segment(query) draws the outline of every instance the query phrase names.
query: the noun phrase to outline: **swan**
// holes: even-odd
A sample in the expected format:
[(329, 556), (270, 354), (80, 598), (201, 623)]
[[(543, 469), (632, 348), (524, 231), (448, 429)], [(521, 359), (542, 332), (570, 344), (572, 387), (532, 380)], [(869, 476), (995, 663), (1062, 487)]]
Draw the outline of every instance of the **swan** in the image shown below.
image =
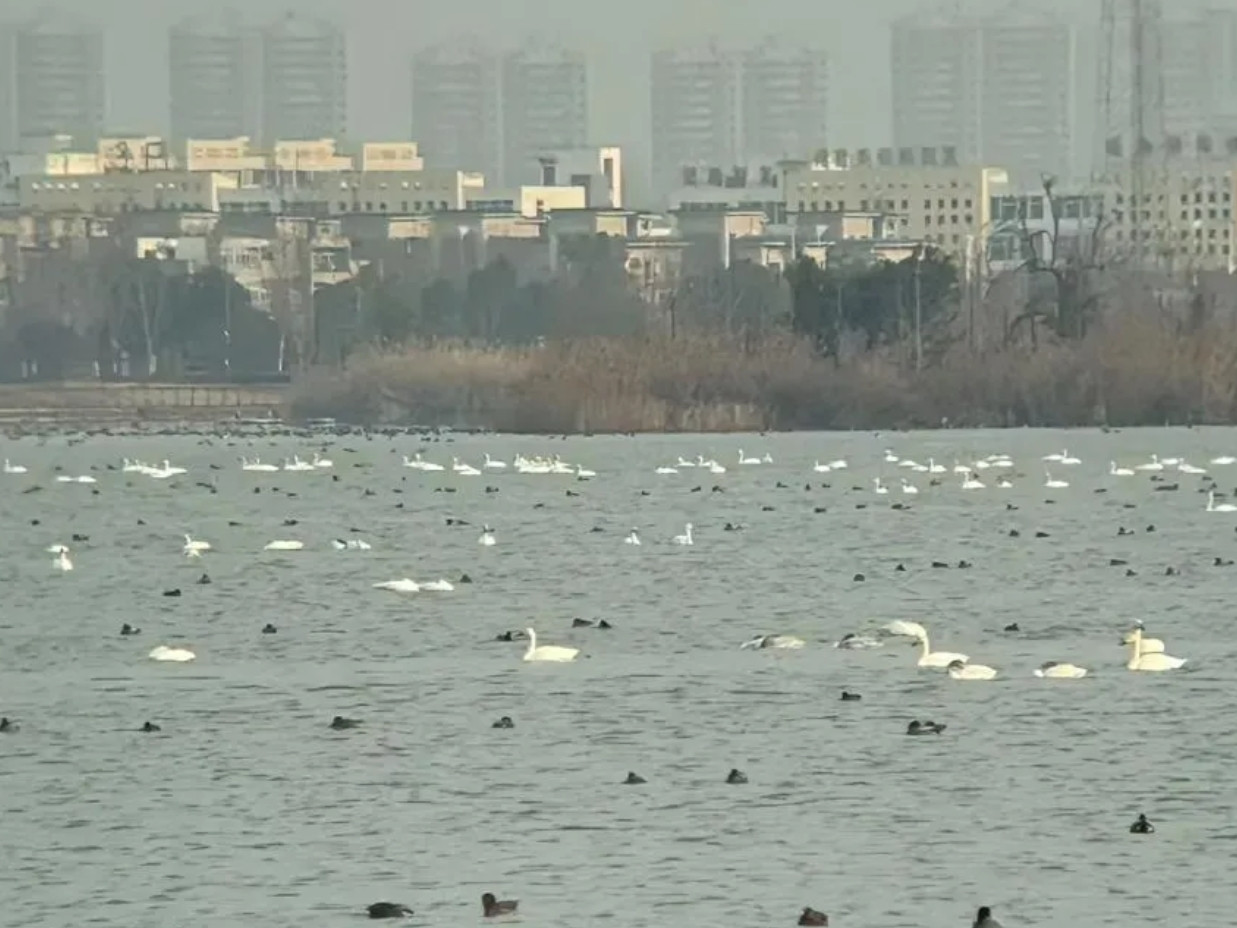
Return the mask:
[(1165, 466), (1166, 468), (1180, 465), (1184, 459), (1176, 457), (1169, 457), (1167, 458), (1160, 459), (1159, 463)]
[(894, 620), (883, 626), (882, 631), (886, 635), (898, 637), (907, 637), (915, 639), (926, 639), (927, 631), (920, 623), (906, 620)]
[(814, 464), (813, 471), (817, 473), (829, 473), (832, 469), (828, 464), (824, 464), (817, 460)]
[(805, 645), (805, 640), (794, 636), (793, 635), (764, 635), (756, 636), (740, 645), (740, 649), (802, 649)]
[(641, 545), (641, 540), (636, 529), (634, 527), (629, 534), (624, 539), (625, 544), (638, 546)]
[(444, 470), (443, 466), (435, 463), (424, 461), (420, 452), (416, 452), (412, 461), (406, 456), (403, 457), (403, 466), (412, 469), (420, 470), (426, 472), (439, 472)]
[(1061, 465), (1077, 465), (1081, 463), (1081, 461), (1078, 457), (1070, 455), (1068, 451), (1063, 451), (1060, 461)]
[(252, 472), (278, 472), (280, 468), (277, 465), (261, 463), (260, 458), (255, 457), (251, 463), (242, 458), (242, 470)]
[(738, 463), (741, 465), (758, 465), (762, 463), (761, 459), (757, 457), (745, 457), (743, 450), (741, 448), (738, 452)]
[[(682, 468), (693, 468), (697, 466), (696, 462), (690, 461), (679, 455), (675, 466)], [(702, 456), (698, 456), (698, 458)]]
[(978, 664), (967, 664), (964, 660), (956, 659), (947, 665), (948, 674), (952, 679), (963, 680), (991, 680), (997, 678), (997, 670), (989, 666)]
[(68, 546), (58, 543), (53, 544), (44, 549), (48, 553), (57, 554), (70, 552)]
[(176, 648), (163, 645), (158, 645), (149, 652), (148, 657), (153, 660), (164, 662), (186, 662), (194, 660), (196, 656), (193, 651), (183, 648)]
[(589, 479), (597, 476), (596, 471), (585, 468), (577, 464), (575, 471), (575, 476), (580, 479)]
[(478, 544), (482, 546), (494, 546), (496, 543), (495, 535), (492, 529), (487, 525), (483, 526), (483, 530), (478, 540)]
[(961, 486), (962, 490), (981, 490), (985, 488), (985, 484), (973, 476), (972, 472), (968, 471)]
[(194, 540), (187, 532), (184, 536), (185, 542), (183, 549), (185, 556), (190, 557), (200, 557), (203, 552), (212, 550), (210, 542)]
[(408, 578), (384, 581), (373, 584), (373, 588), (402, 593), (415, 593), (420, 591), (420, 585), (416, 582)]
[(706, 467), (710, 473), (717, 475), (727, 473), (727, 468), (715, 460), (709, 460), (700, 465)]
[(93, 476), (85, 475), (76, 477), (65, 475), (58, 475), (56, 481), (62, 483), (94, 484), (98, 481)]
[(1186, 664), (1186, 659), (1176, 658), (1160, 652), (1146, 653), (1142, 647), (1142, 628), (1135, 628), (1131, 645), (1131, 655), (1126, 668), (1132, 671), (1141, 671), (1158, 672), (1178, 669)]
[(1042, 460), (1046, 462), (1051, 462), (1058, 463), (1063, 461), (1065, 454), (1063, 453), (1057, 453), (1056, 452), (1043, 456)]
[(1163, 463), (1159, 461), (1158, 457), (1152, 453), (1150, 462), (1137, 465), (1134, 470), (1146, 472), (1158, 472), (1164, 469)]
[(848, 462), (844, 459), (839, 458), (835, 460), (828, 462), (828, 466), (835, 470), (848, 469)]
[(74, 569), (73, 563), (69, 557), (69, 549), (63, 546), (52, 563), (53, 568), (64, 572), (68, 572)]
[(954, 474), (967, 476), (970, 475), (973, 469), (970, 465), (962, 464), (956, 458), (952, 469)]
[(1054, 479), (1050, 473), (1046, 471), (1046, 480), (1044, 486), (1048, 488), (1066, 488), (1070, 485), (1067, 481), (1060, 479)]
[(1213, 490), (1208, 492), (1208, 500), (1206, 508), (1206, 512), (1215, 512), (1226, 513), (1237, 512), (1237, 505), (1229, 503), (1221, 503), (1217, 504), (1215, 501), (1215, 492)]
[(1228, 466), (1237, 463), (1237, 457), (1227, 455), (1223, 455), (1211, 459), (1210, 464), (1217, 466)]
[(315, 452), (313, 457), (312, 466), (318, 469), (328, 469), (333, 468), (333, 460), (322, 458), (319, 453)]
[(336, 550), (372, 550), (372, 545), (362, 539), (335, 539), (331, 541), (333, 546)]
[(871, 636), (848, 633), (832, 645), (836, 649), (869, 649), (883, 647), (883, 642), (876, 638)]
[(1206, 469), (1192, 465), (1183, 460), (1177, 465), (1178, 472), (1193, 475), (1201, 475), (1206, 473)]
[(1034, 675), (1041, 678), (1054, 679), (1077, 679), (1087, 676), (1087, 669), (1070, 663), (1060, 663), (1049, 660), (1033, 671)]
[(901, 490), (904, 495), (917, 495), (919, 492), (918, 488), (903, 478), (901, 481)]
[(930, 641), (925, 629), (925, 634), (918, 636), (922, 647), (922, 652), (917, 663), (918, 667), (935, 668), (945, 668), (956, 662), (966, 663), (969, 659), (968, 655), (952, 652), (931, 652), (930, 647)]
[(283, 471), (294, 472), (303, 472), (315, 470), (313, 463), (302, 461), (296, 454), (289, 460), (285, 460), (283, 467)]
[(1013, 483), (1004, 477), (999, 477), (995, 486), (1000, 489), (1009, 489), (1013, 487)]
[(888, 492), (888, 488), (884, 486), (880, 478), (873, 478), (874, 492), (878, 495), (886, 495)]
[(689, 522), (685, 524), (685, 530), (683, 534), (674, 536), (673, 543), (683, 546), (690, 546), (694, 545), (693, 534), (693, 524)]
[(487, 451), (484, 456), (484, 468), (488, 470), (503, 470), (507, 469), (508, 465), (505, 461), (497, 460), (493, 459)]
[(560, 662), (567, 662), (572, 661), (579, 655), (579, 650), (574, 648), (550, 645), (537, 646), (535, 630), (530, 627), (526, 629), (529, 642), (528, 647), (523, 656), (523, 661)]
[(429, 581), (420, 584), (420, 590), (427, 592), (451, 592), (455, 590), (455, 587), (449, 580), (441, 579)]
[(941, 465), (935, 462), (934, 458), (930, 457), (928, 463), (928, 472), (932, 474), (938, 474), (945, 473), (946, 469), (944, 465)]
[(296, 540), (273, 540), (264, 546), (264, 550), (273, 551), (297, 551), (304, 549), (304, 543)]
[(452, 468), (455, 473), (464, 476), (479, 476), (481, 471), (474, 467), (466, 463), (461, 462), (456, 458), (452, 458)]
[(675, 467), (669, 466), (661, 466), (656, 468), (655, 473), (659, 475), (669, 475), (678, 474), (679, 472)]
[(13, 465), (7, 457), (4, 461), (4, 473), (17, 475), (27, 473), (27, 468), (22, 465)]
[(186, 474), (188, 469), (180, 467), (173, 466), (167, 458), (163, 460), (161, 467), (152, 469), (151, 476), (158, 476), (164, 478)]
[(899, 461), (899, 457), (890, 449), (886, 449), (884, 455), (884, 461), (887, 463), (891, 463), (895, 464)]
[(1126, 645), (1132, 645), (1135, 639), (1135, 631), (1137, 631), (1141, 639), (1140, 649), (1142, 654), (1159, 653), (1165, 652), (1165, 645), (1162, 639), (1147, 637), (1141, 637), (1141, 632), (1142, 626), (1138, 625), (1135, 630), (1128, 633), (1122, 639), (1121, 644)]
[(1118, 467), (1115, 461), (1110, 461), (1110, 466), (1109, 475), (1121, 477), (1134, 476), (1135, 474), (1133, 469), (1125, 467)]

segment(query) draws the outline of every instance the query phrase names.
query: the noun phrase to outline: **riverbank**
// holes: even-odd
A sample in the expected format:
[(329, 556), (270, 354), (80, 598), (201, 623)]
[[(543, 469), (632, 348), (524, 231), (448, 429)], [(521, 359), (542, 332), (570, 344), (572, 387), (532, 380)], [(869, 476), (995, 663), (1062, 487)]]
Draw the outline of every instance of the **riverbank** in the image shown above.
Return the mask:
[(518, 433), (671, 432), (1017, 427), (1121, 426), (1237, 423), (1237, 331), (1211, 325), (1186, 336), (1157, 320), (1128, 319), (1076, 341), (974, 354), (956, 345), (920, 371), (880, 351), (835, 360), (821, 358), (805, 340), (784, 336), (754, 342), (720, 336), (577, 340), (530, 348), (495, 348), (460, 345), (413, 346), (351, 358), (347, 370), (313, 371), (295, 384), (288, 398), (292, 417), (329, 416), (341, 421), (393, 425), (420, 423)]

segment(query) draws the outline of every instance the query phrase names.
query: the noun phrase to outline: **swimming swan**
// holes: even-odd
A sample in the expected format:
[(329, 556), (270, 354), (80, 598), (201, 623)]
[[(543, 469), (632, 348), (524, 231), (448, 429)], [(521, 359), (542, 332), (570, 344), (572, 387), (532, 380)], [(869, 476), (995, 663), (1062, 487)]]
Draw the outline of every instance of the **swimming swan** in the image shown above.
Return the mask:
[(957, 680), (991, 680), (997, 678), (997, 670), (989, 666), (977, 664), (968, 664), (963, 660), (959, 659), (951, 662), (946, 666), (950, 677)]
[(693, 524), (689, 522), (685, 526), (685, 530), (683, 534), (674, 536), (673, 543), (683, 546), (690, 546), (694, 545), (693, 534)]
[(1237, 505), (1229, 503), (1221, 503), (1217, 504), (1215, 501), (1215, 491), (1209, 491), (1206, 512), (1215, 512), (1226, 513), (1237, 512)]
[(740, 645), (740, 649), (802, 649), (805, 645), (804, 640), (794, 636), (773, 634), (775, 635), (766, 635), (756, 636)]
[(920, 623), (903, 620), (893, 620), (881, 628), (884, 634), (896, 637), (907, 637), (915, 639), (923, 639), (927, 637), (927, 631)]
[(53, 568), (64, 572), (68, 572), (74, 569), (73, 563), (69, 557), (69, 548), (62, 546), (52, 563)]
[(379, 589), (402, 593), (415, 593), (421, 590), (420, 584), (408, 578), (392, 580), (379, 582), (372, 585), (373, 589)]
[(836, 649), (869, 649), (883, 647), (883, 642), (874, 637), (866, 635), (860, 635), (853, 633), (848, 633), (832, 645)]
[(550, 645), (537, 646), (535, 631), (531, 627), (526, 629), (529, 644), (522, 660), (530, 662), (536, 661), (541, 662), (571, 662), (579, 655), (579, 650), (574, 648)]
[(634, 527), (629, 534), (625, 537), (624, 542), (625, 544), (637, 546), (641, 545), (641, 540), (636, 529)]
[(922, 653), (917, 663), (918, 667), (935, 668), (946, 668), (956, 661), (966, 663), (969, 659), (968, 655), (951, 652), (931, 652), (928, 636), (926, 632), (918, 638), (922, 645)]
[(183, 549), (185, 556), (190, 557), (200, 557), (203, 552), (211, 550), (212, 546), (209, 542), (194, 540), (187, 532), (184, 536), (185, 542)]
[(158, 645), (149, 652), (148, 657), (153, 660), (164, 662), (186, 662), (193, 661), (196, 657), (193, 651), (183, 648), (175, 648), (162, 645)]
[(1133, 639), (1131, 643), (1131, 656), (1127, 664), (1127, 669), (1134, 671), (1141, 671), (1158, 672), (1178, 669), (1186, 663), (1186, 659), (1176, 658), (1160, 652), (1147, 653), (1142, 650), (1142, 641), (1141, 628), (1136, 628), (1132, 635)]
[[(1146, 637), (1141, 637), (1140, 649), (1142, 654), (1161, 653), (1165, 652), (1165, 645), (1162, 639)], [(1124, 645), (1133, 645), (1135, 638), (1135, 631), (1131, 631), (1124, 636), (1121, 642)], [(1141, 636), (1141, 624), (1136, 629)]]
[(478, 544), (482, 546), (494, 546), (496, 543), (496, 539), (493, 530), (487, 525), (483, 527), (483, 531), (478, 540)]
[(1049, 661), (1032, 671), (1036, 677), (1051, 679), (1077, 679), (1087, 676), (1087, 669), (1070, 663), (1060, 663), (1053, 661)]
[(296, 540), (273, 540), (264, 546), (264, 550), (273, 551), (277, 550), (282, 551), (295, 551), (304, 549), (304, 543)]
[(11, 464), (10, 460), (6, 458), (4, 461), (4, 473), (18, 475), (27, 473), (27, 468), (23, 465), (15, 465)]

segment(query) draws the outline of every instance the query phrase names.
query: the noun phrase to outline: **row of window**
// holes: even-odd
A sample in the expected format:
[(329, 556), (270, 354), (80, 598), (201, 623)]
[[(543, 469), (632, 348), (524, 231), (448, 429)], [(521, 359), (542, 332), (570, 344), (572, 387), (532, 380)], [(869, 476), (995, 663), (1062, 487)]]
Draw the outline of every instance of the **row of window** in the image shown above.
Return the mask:
[[(1232, 217), (1232, 209), (1227, 207), (1222, 209), (1211, 208), (1206, 211), (1206, 219), (1231, 221)], [(1192, 215), (1190, 210), (1181, 210), (1180, 218), (1183, 222), (1192, 220), (1200, 223), (1204, 218), (1204, 211), (1200, 208), (1195, 208)], [(1129, 214), (1131, 222), (1137, 219), (1147, 222), (1152, 221), (1152, 210), (1140, 210), (1138, 217), (1133, 213)], [(1114, 223), (1125, 223), (1127, 214), (1122, 211), (1114, 211), (1113, 216)], [(1159, 210), (1157, 215), (1160, 222), (1167, 221), (1167, 215), (1164, 210)]]

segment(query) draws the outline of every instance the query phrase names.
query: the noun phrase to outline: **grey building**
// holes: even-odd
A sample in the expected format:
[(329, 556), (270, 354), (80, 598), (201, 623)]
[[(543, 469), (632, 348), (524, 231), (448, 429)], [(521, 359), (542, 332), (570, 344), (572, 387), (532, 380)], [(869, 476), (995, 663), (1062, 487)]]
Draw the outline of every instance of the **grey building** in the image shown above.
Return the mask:
[(588, 97), (589, 89), (587, 61), (583, 53), (556, 47), (532, 47), (519, 50), (505, 57), (502, 67), (502, 83), (503, 183), (510, 185), (539, 182), (538, 156), (550, 151), (582, 148), (588, 141)]
[(1237, 11), (1212, 9), (1198, 12), (1193, 18), (1165, 20), (1160, 25), (1159, 55), (1162, 74), (1164, 132), (1179, 136), (1188, 144), (1199, 135), (1212, 136), (1218, 152), (1224, 139), (1237, 135)]
[(444, 45), (421, 49), (414, 55), (412, 66), (412, 133), (428, 166), (484, 172), (488, 182), (498, 178), (501, 171), (500, 81), (498, 58), (492, 51), (477, 44)]
[(21, 150), (23, 139), (45, 138), (57, 134), (70, 134), (78, 146), (91, 146), (104, 133), (105, 97), (104, 38), (100, 28), (67, 21), (48, 15), (21, 22), (0, 23), (0, 151)]
[(738, 84), (734, 56), (711, 45), (703, 48), (654, 51), (651, 60), (651, 174), (654, 191), (665, 193), (682, 185), (684, 167), (690, 165), (735, 165), (738, 161)]
[(235, 16), (226, 14), (218, 17), (185, 20), (170, 29), (168, 39), (170, 106), (170, 126), (173, 139), (223, 139), (241, 136), (257, 137), (260, 96), (257, 77), (257, 42), (255, 36), (248, 34)]
[(263, 29), (261, 34), (262, 138), (266, 144), (279, 140), (343, 139), (347, 132), (347, 97), (348, 73), (346, 35), (342, 28), (327, 20), (288, 14)]
[(742, 52), (740, 59), (739, 89), (742, 116), (738, 155), (742, 162), (750, 163), (770, 158), (804, 158), (827, 145), (828, 69), (826, 55), (818, 48), (789, 46), (771, 40)]

